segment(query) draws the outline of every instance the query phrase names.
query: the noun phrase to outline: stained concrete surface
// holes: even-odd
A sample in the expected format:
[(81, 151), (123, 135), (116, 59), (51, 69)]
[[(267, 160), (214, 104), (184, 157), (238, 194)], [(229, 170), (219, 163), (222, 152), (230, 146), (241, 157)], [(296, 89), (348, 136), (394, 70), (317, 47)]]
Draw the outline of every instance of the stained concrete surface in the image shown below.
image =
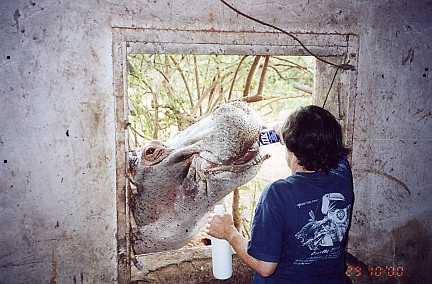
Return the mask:
[[(119, 270), (118, 256), (125, 253), (118, 250), (117, 238), (118, 232), (116, 203), (116, 110), (113, 86), (115, 68), (113, 58), (113, 29), (225, 30), (232, 31), (267, 31), (271, 30), (237, 15), (218, 1), (121, 1), (22, 0), (0, 2), (0, 177), (0, 283), (115, 283), (128, 278), (127, 271)], [(294, 1), (231, 1), (240, 10), (290, 31), (300, 33), (334, 33), (359, 35), (359, 44), (353, 134), (353, 168), (356, 197), (348, 251), (370, 267), (404, 267), (404, 276), (392, 276), (386, 280), (395, 283), (423, 283), (429, 279), (427, 267), (432, 261), (432, 253), (428, 249), (431, 237), (431, 175), (432, 161), (431, 120), (432, 5), (431, 1)], [(373, 281), (384, 281), (383, 275), (377, 275)]]

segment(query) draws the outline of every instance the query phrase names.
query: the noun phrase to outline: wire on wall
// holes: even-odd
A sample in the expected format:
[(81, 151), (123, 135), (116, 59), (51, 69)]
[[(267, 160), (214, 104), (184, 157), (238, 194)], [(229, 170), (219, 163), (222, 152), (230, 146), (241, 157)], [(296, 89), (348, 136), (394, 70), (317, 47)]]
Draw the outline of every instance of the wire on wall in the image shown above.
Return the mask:
[(338, 68), (339, 69), (355, 71), (356, 70), (354, 66), (346, 63), (342, 64), (339, 65), (328, 61), (322, 58), (321, 58), (312, 52), (295, 36), (293, 34), (273, 25), (257, 19), (242, 12), (232, 6), (225, 1), (224, 0), (220, 0), (221, 2), (234, 11), (239, 14), (249, 19), (265, 26), (267, 26), (279, 31), (289, 36), (300, 44), (307, 53), (314, 57), (318, 60)]

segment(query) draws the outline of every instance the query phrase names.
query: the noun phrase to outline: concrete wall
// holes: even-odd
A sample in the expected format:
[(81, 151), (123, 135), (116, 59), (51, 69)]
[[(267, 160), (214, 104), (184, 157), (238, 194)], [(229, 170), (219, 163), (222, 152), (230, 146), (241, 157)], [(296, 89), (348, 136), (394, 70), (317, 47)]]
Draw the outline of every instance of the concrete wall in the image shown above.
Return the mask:
[[(200, 30), (270, 30), (237, 15), (218, 1), (146, 1), (22, 0), (18, 1), (0, 1), (0, 230), (0, 283), (114, 283), (118, 281), (117, 246), (115, 100), (113, 86), (113, 27)], [(405, 277), (393, 277), (385, 280), (404, 283), (426, 280), (428, 266), (432, 263), (431, 240), (432, 196), (430, 192), (432, 181), (431, 87), (432, 3), (428, 1), (294, 1), (249, 1), (231, 1), (243, 11), (293, 32), (336, 33), (353, 33), (359, 35), (360, 47), (358, 63), (353, 146), (353, 167), (356, 197), (350, 243), (350, 252), (367, 265), (404, 267)]]

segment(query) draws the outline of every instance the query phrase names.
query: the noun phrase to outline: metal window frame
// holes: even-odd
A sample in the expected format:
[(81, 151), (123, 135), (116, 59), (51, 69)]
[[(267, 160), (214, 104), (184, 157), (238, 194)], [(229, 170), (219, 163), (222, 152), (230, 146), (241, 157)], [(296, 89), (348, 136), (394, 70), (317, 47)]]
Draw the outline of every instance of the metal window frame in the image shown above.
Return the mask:
[[(115, 128), (116, 146), (115, 156), (116, 164), (117, 250), (118, 283), (129, 283), (131, 279), (131, 267), (129, 235), (129, 214), (127, 192), (127, 156), (126, 141), (128, 141), (127, 124), (128, 126), (126, 90), (127, 82), (126, 57), (127, 53), (160, 54), (208, 54), (273, 55), (308, 55), (298, 43), (285, 34), (276, 32), (196, 30), (162, 29), (145, 29), (114, 27), (112, 31), (113, 77), (113, 84), (115, 100)], [(340, 62), (349, 60), (350, 64), (357, 68), (359, 43), (358, 36), (353, 34), (319, 33), (294, 33), (315, 55)], [(345, 143), (351, 147), (354, 128), (355, 99), (357, 82), (357, 71), (338, 70), (337, 79), (334, 83), (336, 87), (329, 92), (329, 96), (336, 100), (337, 109), (330, 109), (340, 120), (344, 128)], [(335, 72), (336, 68), (325, 64), (319, 64), (319, 76), (315, 75), (316, 81), (326, 84), (326, 77)], [(323, 94), (328, 86), (315, 86), (315, 91)], [(323, 101), (323, 96), (317, 98), (313, 101), (317, 104)]]

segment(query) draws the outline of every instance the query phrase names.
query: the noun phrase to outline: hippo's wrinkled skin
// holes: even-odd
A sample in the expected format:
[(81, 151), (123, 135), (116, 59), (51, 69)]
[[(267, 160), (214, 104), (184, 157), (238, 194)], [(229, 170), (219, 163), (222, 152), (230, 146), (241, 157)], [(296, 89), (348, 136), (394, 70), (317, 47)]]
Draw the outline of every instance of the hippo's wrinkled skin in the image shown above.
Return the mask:
[(261, 125), (260, 117), (244, 103), (234, 102), (216, 108), (211, 115), (196, 123), (165, 142), (155, 140), (148, 142), (146, 146), (140, 149), (142, 151), (132, 169), (133, 183), (137, 186), (138, 194), (131, 197), (130, 204), (131, 211), (137, 225), (139, 232), (134, 232), (132, 237), (133, 249), (138, 254), (147, 253), (180, 248), (191, 240), (205, 224), (206, 214), (217, 202), (237, 187), (251, 180), (259, 170), (261, 162), (268, 156), (260, 156), (257, 142)]

